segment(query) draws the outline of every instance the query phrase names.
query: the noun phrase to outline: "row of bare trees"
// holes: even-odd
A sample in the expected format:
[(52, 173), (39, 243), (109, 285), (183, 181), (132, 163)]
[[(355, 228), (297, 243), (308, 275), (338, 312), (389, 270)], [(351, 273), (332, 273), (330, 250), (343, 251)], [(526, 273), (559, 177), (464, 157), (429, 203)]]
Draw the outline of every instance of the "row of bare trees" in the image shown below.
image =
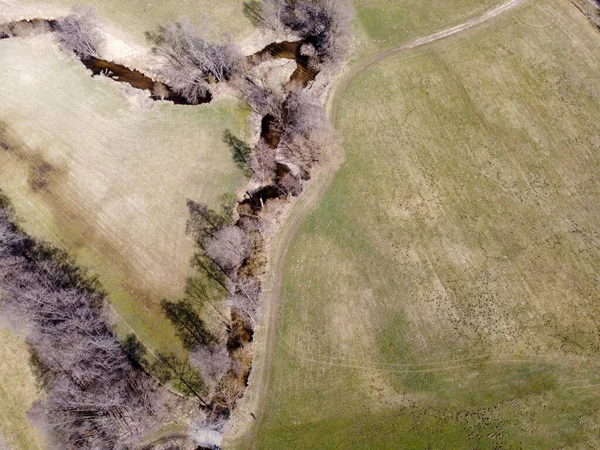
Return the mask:
[(28, 326), (30, 330), (28, 340), (33, 350), (38, 372), (43, 374), (48, 395), (40, 406), (60, 448), (116, 449), (129, 447), (159, 422), (159, 414), (164, 398), (156, 382), (133, 365), (125, 350), (107, 326), (103, 317), (104, 297), (98, 290), (94, 279), (86, 278), (80, 269), (73, 267), (64, 254), (34, 241), (23, 234), (12, 222), (7, 207), (2, 207), (0, 214), (0, 307), (20, 326)]
[[(208, 421), (216, 423), (229, 416), (234, 404), (243, 393), (249, 366), (241, 359), (239, 350), (249, 338), (257, 320), (260, 285), (245, 269), (259, 242), (256, 220), (233, 220), (234, 211), (228, 204), (219, 211), (212, 210), (207, 205), (189, 200), (188, 205), (190, 216), (186, 230), (197, 242), (197, 250), (192, 262), (198, 273), (188, 279), (185, 296), (177, 301), (163, 300), (162, 309), (175, 328), (182, 343), (189, 353), (189, 358), (159, 353), (152, 365), (144, 360), (143, 352), (133, 338), (129, 345), (137, 355), (136, 359), (154, 375), (164, 382), (170, 381), (179, 391), (197, 398), (201, 406), (209, 412)], [(216, 319), (216, 323), (205, 323), (207, 316)], [(215, 332), (219, 327), (224, 333)]]
[[(207, 389), (206, 401), (217, 414), (209, 417), (211, 421), (227, 417), (244, 390), (250, 363), (237, 349), (250, 340), (260, 312), (259, 301), (261, 286), (252, 262), (261, 248), (261, 218), (238, 211), (239, 217), (235, 221), (231, 210), (219, 212), (212, 210), (205, 204), (188, 201), (190, 216), (188, 231), (196, 240), (198, 250), (194, 257), (194, 264), (200, 274), (189, 282), (186, 297), (178, 302), (163, 302), (163, 309), (176, 327), (183, 342), (190, 352), (190, 364), (198, 370)], [(223, 139), (231, 148), (234, 161), (261, 186), (271, 186), (279, 192), (276, 196), (298, 195), (302, 190), (302, 180), (308, 178), (312, 167), (322, 156), (324, 148), (331, 144), (332, 134), (321, 102), (310, 90), (297, 88), (286, 91), (265, 81), (247, 75), (237, 77), (233, 85), (241, 94), (253, 111), (263, 117), (261, 137), (253, 148), (227, 130)], [(297, 2), (293, 4), (281, 2), (279, 19), (286, 17), (289, 23), (281, 26), (291, 28), (306, 38), (305, 51), (320, 68), (336, 63), (335, 45), (325, 46), (322, 42), (327, 39), (341, 43), (343, 34), (328, 27), (335, 25), (347, 27), (345, 11), (338, 13), (331, 11), (339, 5), (328, 2), (317, 2), (312, 6)], [(227, 342), (210, 333), (198, 314), (207, 304), (211, 306), (227, 330)], [(312, 19), (311, 13), (319, 18), (319, 24), (309, 23)], [(171, 50), (175, 47), (171, 42), (167, 48)], [(170, 53), (174, 61), (181, 60)], [(198, 67), (198, 63), (185, 65)]]
[[(186, 332), (191, 364), (198, 369), (209, 388), (211, 407), (229, 412), (243, 393), (247, 374), (244, 364), (251, 365), (235, 349), (250, 340), (260, 312), (259, 301), (261, 287), (254, 261), (262, 247), (262, 218), (238, 209), (239, 217), (234, 221), (232, 212), (217, 212), (200, 203), (188, 201), (190, 216), (188, 231), (196, 240), (198, 251), (193, 260), (201, 275), (189, 284), (187, 297), (180, 305), (195, 298), (197, 304), (209, 304), (220, 316), (229, 336), (226, 345), (219, 339), (188, 339), (193, 334), (189, 328)], [(227, 131), (223, 140), (230, 146), (235, 162), (246, 171), (259, 186), (272, 186), (284, 196), (297, 195), (302, 191), (302, 180), (308, 178), (313, 165), (321, 159), (325, 148), (332, 144), (332, 132), (320, 99), (310, 90), (297, 86), (287, 90), (269, 84), (267, 80), (240, 73), (233, 70), (229, 79), (237, 75), (233, 85), (253, 111), (262, 117), (261, 137), (253, 148)], [(350, 10), (344, 0), (264, 0), (262, 5), (254, 4), (255, 10), (264, 26), (277, 30), (293, 31), (305, 41), (300, 50), (312, 65), (321, 69), (332, 66), (345, 58), (350, 46)], [(200, 319), (195, 315), (196, 331), (202, 329)], [(223, 306), (230, 312), (229, 316), (223, 313)], [(242, 337), (246, 329), (250, 334)], [(221, 413), (217, 418), (227, 417)]]
[[(311, 167), (323, 157), (323, 151), (333, 143), (333, 134), (322, 105), (309, 90), (296, 89), (285, 95), (269, 87), (264, 87), (250, 80), (242, 80), (236, 84), (245, 100), (255, 112), (269, 118), (271, 127), (278, 136), (269, 144), (263, 136), (252, 150), (248, 159), (248, 166), (255, 180), (262, 185), (274, 182), (284, 195), (298, 195), (302, 188), (301, 179), (308, 179)], [(276, 181), (277, 163), (286, 167), (280, 176)]]
[(259, 244), (260, 236), (258, 232), (260, 225), (257, 219), (249, 218), (243, 218), (234, 223), (230, 213), (218, 213), (203, 204), (188, 200), (190, 215), (188, 230), (195, 238), (198, 250), (194, 258), (194, 264), (218, 288), (225, 299), (224, 304), (242, 319), (249, 328), (253, 329), (256, 319), (258, 300), (260, 288), (256, 281), (243, 272), (244, 265), (252, 255), (254, 250)]

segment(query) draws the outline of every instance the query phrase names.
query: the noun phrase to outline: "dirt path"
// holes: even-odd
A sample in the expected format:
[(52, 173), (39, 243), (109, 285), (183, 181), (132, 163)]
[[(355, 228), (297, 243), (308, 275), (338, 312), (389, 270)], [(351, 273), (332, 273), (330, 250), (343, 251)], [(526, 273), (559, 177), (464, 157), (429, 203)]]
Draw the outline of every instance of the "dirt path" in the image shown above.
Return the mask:
[[(244, 405), (238, 412), (244, 417), (238, 416), (238, 427), (228, 439), (227, 447), (258, 448), (257, 434), (263, 421), (272, 366), (272, 358), (277, 342), (277, 325), (279, 301), (284, 265), (288, 251), (301, 225), (322, 197), (332, 182), (343, 157), (341, 154), (336, 154), (315, 175), (312, 183), (298, 199), (273, 243), (269, 263), (269, 275), (265, 288), (263, 300), (266, 308), (262, 329), (256, 331), (257, 351)], [(336, 83), (330, 92), (327, 103), (327, 110), (330, 120), (337, 128), (339, 120), (339, 107), (343, 94), (361, 72), (380, 61), (404, 51), (425, 45), (451, 36), (481, 24), (523, 3), (528, 0), (511, 0), (479, 16), (461, 24), (435, 33), (425, 37), (416, 39), (376, 54), (356, 64)], [(250, 417), (251, 412), (256, 416), (255, 421)]]

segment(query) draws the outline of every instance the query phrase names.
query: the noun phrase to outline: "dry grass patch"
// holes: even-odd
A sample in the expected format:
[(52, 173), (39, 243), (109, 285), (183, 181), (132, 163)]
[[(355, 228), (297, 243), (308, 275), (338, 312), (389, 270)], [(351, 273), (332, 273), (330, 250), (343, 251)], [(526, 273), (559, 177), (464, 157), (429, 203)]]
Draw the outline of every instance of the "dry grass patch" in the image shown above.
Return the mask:
[(0, 448), (5, 448), (1, 445), (4, 443), (11, 448), (22, 450), (44, 449), (43, 439), (28, 420), (26, 415), (32, 404), (38, 399), (39, 395), (34, 375), (29, 365), (29, 357), (28, 348), (23, 338), (5, 329), (0, 328)]

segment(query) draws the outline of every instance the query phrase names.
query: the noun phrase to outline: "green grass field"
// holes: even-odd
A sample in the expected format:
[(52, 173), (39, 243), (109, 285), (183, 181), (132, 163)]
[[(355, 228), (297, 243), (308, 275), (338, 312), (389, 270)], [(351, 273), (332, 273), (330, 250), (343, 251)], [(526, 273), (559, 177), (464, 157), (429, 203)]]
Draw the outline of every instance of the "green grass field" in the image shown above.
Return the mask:
[(28, 363), (29, 355), (24, 339), (5, 329), (0, 326), (0, 449), (3, 443), (13, 450), (35, 450), (44, 448), (43, 439), (27, 419), (26, 414), (31, 406), (39, 397), (35, 378)]
[(486, 11), (504, 2), (502, 0), (368, 0), (355, 2), (356, 19), (359, 41), (359, 47), (365, 48), (367, 52), (394, 46), (413, 39), (430, 34), (444, 28), (461, 23)]
[[(242, 138), (245, 134), (247, 110), (235, 100), (227, 99), (195, 107), (139, 101), (139, 91), (125, 95), (123, 86), (109, 80), (92, 79), (80, 63), (60, 53), (45, 35), (29, 40), (5, 40), (0, 43), (0, 138), (10, 149), (0, 149), (0, 187), (11, 199), (26, 231), (66, 250), (82, 265), (99, 276), (118, 314), (152, 348), (179, 347), (172, 328), (158, 308), (161, 298), (176, 298), (182, 294), (186, 277), (190, 274), (190, 259), (194, 250), (192, 239), (185, 234), (188, 198), (218, 207), (222, 194), (235, 194), (247, 181), (233, 162), (229, 148), (222, 142), (222, 132), (228, 128)], [(118, 328), (124, 332), (130, 331), (122, 319)]]
[(600, 126), (595, 116), (600, 106), (599, 48), (600, 34), (568, 1), (531, 1), (490, 22), (446, 40), (384, 60), (361, 74), (346, 92), (338, 111), (346, 158), (326, 196), (305, 223), (290, 250), (284, 274), (277, 342), (264, 423), (259, 432), (260, 448), (482, 448), (595, 448), (599, 447), (599, 284), (600, 252), (599, 210)]

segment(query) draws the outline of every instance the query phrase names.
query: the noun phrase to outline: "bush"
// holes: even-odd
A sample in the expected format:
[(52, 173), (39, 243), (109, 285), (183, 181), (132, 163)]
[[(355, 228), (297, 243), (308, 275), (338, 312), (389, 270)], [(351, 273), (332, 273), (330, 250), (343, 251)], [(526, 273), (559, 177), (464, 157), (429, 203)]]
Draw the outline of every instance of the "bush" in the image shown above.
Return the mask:
[(79, 6), (75, 6), (70, 15), (60, 18), (55, 21), (56, 34), (60, 45), (67, 51), (74, 52), (79, 58), (86, 59), (93, 57), (98, 57), (98, 48), (102, 41), (101, 33), (98, 28), (96, 15), (92, 9)]
[(210, 83), (228, 80), (238, 73), (241, 66), (242, 58), (236, 46), (226, 37), (224, 43), (212, 43), (205, 39), (198, 37), (191, 23), (187, 20), (158, 27), (157, 32), (147, 33), (147, 37), (154, 46), (153, 51), (164, 58), (164, 63), (161, 72), (168, 80), (172, 89), (192, 104), (199, 103), (208, 93)]

